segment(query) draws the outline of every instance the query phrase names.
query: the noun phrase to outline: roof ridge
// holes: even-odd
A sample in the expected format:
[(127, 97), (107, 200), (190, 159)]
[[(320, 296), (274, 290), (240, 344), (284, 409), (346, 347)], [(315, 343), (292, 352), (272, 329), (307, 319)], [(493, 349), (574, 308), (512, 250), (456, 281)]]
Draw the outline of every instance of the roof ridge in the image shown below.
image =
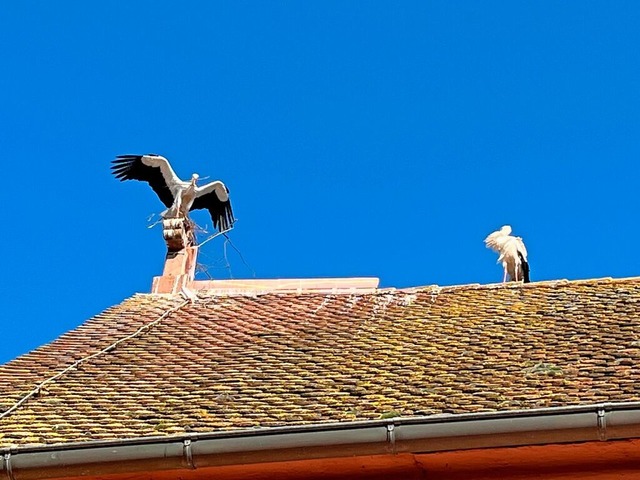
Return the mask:
[[(233, 290), (225, 291), (204, 289), (196, 291), (198, 298), (215, 296), (220, 297), (256, 297), (270, 295), (280, 296), (287, 295), (303, 296), (332, 295), (377, 295), (423, 293), (427, 292), (439, 294), (467, 290), (491, 290), (505, 288), (509, 289), (518, 288), (542, 288), (555, 287), (561, 285), (576, 285), (610, 283), (631, 283), (640, 282), (640, 276), (618, 278), (606, 277), (583, 279), (561, 279), (545, 280), (523, 284), (522, 282), (495, 283), (486, 284), (476, 283), (443, 286), (436, 284), (407, 287), (348, 288), (337, 288), (325, 291), (319, 290), (268, 290), (238, 291)], [(174, 297), (181, 294), (159, 293), (136, 293), (135, 296), (148, 297), (152, 296), (167, 297)]]
[[(544, 280), (530, 283), (514, 282), (501, 283), (481, 284), (477, 283), (460, 285), (444, 286), (435, 285), (422, 287), (414, 287), (412, 291), (424, 291), (430, 289), (437, 288), (444, 292), (448, 291), (467, 290), (481, 290), (485, 289), (490, 290), (504, 288), (525, 288), (529, 289), (536, 288), (555, 287), (561, 285), (584, 285), (608, 283), (631, 283), (640, 282), (640, 276), (624, 277), (620, 278), (604, 277), (585, 279), (562, 279)], [(412, 290), (410, 289), (402, 289), (405, 290)]]
[(81, 358), (54, 375), (37, 384), (33, 389), (23, 396), (4, 412), (0, 412), (0, 420), (8, 416), (35, 395), (39, 393), (42, 388), (60, 378), (68, 372), (76, 368), (87, 361), (99, 356), (112, 350), (122, 343), (133, 338), (155, 326), (169, 315), (177, 311), (189, 303), (191, 303), (191, 299), (186, 299), (185, 301), (176, 306), (172, 307), (164, 312), (156, 319), (139, 327), (136, 331), (119, 339), (98, 351)]

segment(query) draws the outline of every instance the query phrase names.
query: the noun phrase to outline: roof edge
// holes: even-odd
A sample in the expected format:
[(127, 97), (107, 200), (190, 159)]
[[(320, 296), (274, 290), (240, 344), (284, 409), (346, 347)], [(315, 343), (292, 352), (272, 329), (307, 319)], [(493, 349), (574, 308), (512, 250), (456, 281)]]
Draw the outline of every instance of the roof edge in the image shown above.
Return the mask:
[(224, 432), (214, 432), (162, 437), (141, 437), (133, 439), (38, 446), (15, 446), (0, 449), (3, 459), (0, 469), (12, 480), (43, 478), (113, 473), (114, 465), (120, 473), (139, 472), (150, 468), (166, 470), (191, 469), (247, 463), (257, 463), (351, 456), (408, 453), (429, 453), (446, 451), (594, 441), (607, 441), (640, 438), (640, 402), (618, 402), (568, 407), (557, 407), (538, 409), (420, 417), (402, 417), (380, 420), (305, 425)]

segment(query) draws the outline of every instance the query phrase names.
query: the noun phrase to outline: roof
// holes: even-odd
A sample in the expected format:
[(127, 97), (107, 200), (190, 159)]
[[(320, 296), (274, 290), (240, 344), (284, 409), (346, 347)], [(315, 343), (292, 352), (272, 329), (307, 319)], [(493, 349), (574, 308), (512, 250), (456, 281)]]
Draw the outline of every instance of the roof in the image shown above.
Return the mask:
[[(406, 290), (383, 289), (367, 293), (268, 293), (257, 295), (221, 295), (201, 290), (193, 301), (178, 295), (140, 294), (125, 300), (51, 343), (0, 367), (0, 412), (16, 407), (0, 420), (0, 446), (63, 443), (307, 424), (429, 415), (514, 410), (640, 400), (640, 278), (445, 287), (431, 286)], [(42, 381), (48, 381), (36, 394), (28, 395)]]

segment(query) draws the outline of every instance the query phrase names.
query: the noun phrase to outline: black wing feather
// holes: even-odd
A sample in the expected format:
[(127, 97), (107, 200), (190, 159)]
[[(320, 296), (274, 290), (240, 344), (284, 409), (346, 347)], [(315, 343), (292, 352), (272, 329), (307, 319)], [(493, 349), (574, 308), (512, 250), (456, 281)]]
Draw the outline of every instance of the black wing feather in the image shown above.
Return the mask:
[(142, 155), (121, 155), (116, 157), (112, 162), (112, 172), (120, 181), (129, 180), (138, 180), (148, 182), (151, 187), (155, 192), (166, 207), (169, 208), (173, 205), (174, 199), (172, 194), (165, 180), (159, 167), (153, 167), (146, 165), (142, 162)]
[(517, 252), (521, 262), (521, 267), (523, 278), (523, 283), (530, 283), (530, 268), (528, 263), (524, 258), (521, 252), (519, 251)]
[(235, 221), (232, 210), (230, 200), (225, 201), (221, 201), (216, 194), (214, 190), (207, 194), (197, 197), (192, 204), (191, 210), (200, 209), (205, 209), (209, 210), (214, 226), (218, 231), (223, 232), (229, 229)]

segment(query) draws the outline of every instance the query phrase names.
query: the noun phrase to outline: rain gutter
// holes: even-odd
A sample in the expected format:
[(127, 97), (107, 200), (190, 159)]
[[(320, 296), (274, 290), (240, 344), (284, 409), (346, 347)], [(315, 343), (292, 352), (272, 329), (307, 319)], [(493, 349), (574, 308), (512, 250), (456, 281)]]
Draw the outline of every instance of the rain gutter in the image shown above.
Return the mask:
[(318, 424), (184, 435), (59, 444), (44, 446), (19, 446), (0, 448), (0, 480), (31, 480), (53, 477), (101, 475), (107, 474), (179, 469), (196, 469), (205, 467), (366, 455), (409, 453), (426, 453), (457, 450), (596, 441), (605, 441), (640, 438), (640, 401), (524, 410), (416, 417), (400, 417), (379, 420)]

